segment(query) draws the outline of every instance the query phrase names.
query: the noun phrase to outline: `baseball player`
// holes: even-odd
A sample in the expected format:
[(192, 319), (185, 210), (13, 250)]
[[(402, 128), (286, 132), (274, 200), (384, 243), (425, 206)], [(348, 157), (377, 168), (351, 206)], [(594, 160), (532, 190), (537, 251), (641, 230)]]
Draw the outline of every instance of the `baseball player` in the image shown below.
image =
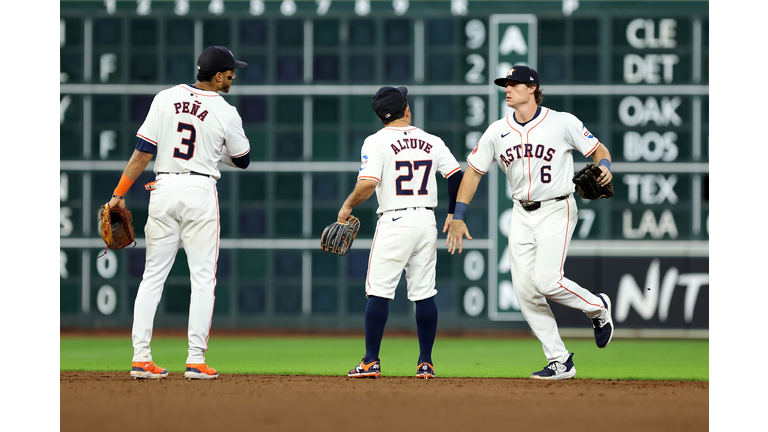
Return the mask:
[(250, 144), (243, 131), (241, 118), (234, 107), (228, 104), (217, 92), (228, 92), (235, 77), (234, 70), (245, 67), (246, 63), (235, 60), (229, 49), (219, 46), (210, 46), (199, 56), (197, 82), (193, 85), (181, 84), (162, 91), (155, 96), (145, 120), (138, 131), (138, 144), (109, 203), (110, 207), (125, 207), (124, 195), (155, 154), (154, 170), (157, 179), (144, 187), (151, 191), (146, 228), (146, 262), (142, 280), (135, 300), (132, 339), (134, 351), (131, 376), (137, 379), (158, 379), (167, 377), (167, 370), (155, 365), (152, 359), (150, 347), (154, 318), (166, 279), (171, 269), (180, 245), (184, 246), (190, 271), (191, 291), (188, 336), (189, 347), (185, 375), (186, 379), (216, 379), (219, 373), (205, 364), (205, 356), (214, 306), (220, 227), (218, 196), (216, 186), (220, 173), (217, 167), (219, 161), (231, 166), (245, 169), (249, 164)]
[(456, 208), (446, 241), (450, 253), (461, 252), (463, 236), (472, 239), (463, 220), (464, 214), (476, 191), (482, 176), (496, 163), (508, 179), (514, 203), (508, 237), (509, 255), (513, 287), (524, 317), (539, 340), (549, 363), (543, 370), (532, 373), (531, 378), (553, 380), (574, 378), (576, 372), (571, 354), (566, 348), (559, 334), (548, 300), (581, 310), (592, 320), (597, 347), (603, 348), (610, 343), (614, 330), (611, 314), (611, 301), (605, 294), (595, 294), (564, 277), (563, 270), (569, 244), (578, 219), (572, 179), (574, 172), (572, 151), (577, 150), (600, 166), (602, 173), (598, 180), (602, 186), (611, 181), (610, 154), (606, 147), (598, 141), (574, 115), (540, 106), (542, 93), (537, 72), (532, 68), (520, 65), (512, 67), (505, 76), (494, 81), (496, 85), (505, 88), (507, 105), (515, 112), (491, 124), (467, 159), (469, 166), (459, 189)]
[(365, 289), (368, 300), (365, 312), (365, 340), (366, 352), (361, 362), (347, 374), (350, 378), (377, 377), (381, 375), (379, 352), (388, 313), (388, 301), (395, 298), (395, 290), (405, 269), (408, 299), (414, 302), (420, 352), (416, 376), (427, 379), (436, 377), (431, 354), (437, 328), (438, 312), (434, 299), (436, 294), (435, 279), (437, 229), (434, 212), (438, 196), (435, 174), (438, 172), (448, 179), (449, 204), (443, 232), (450, 226), (462, 175), (460, 165), (440, 138), (411, 125), (412, 119), (405, 86), (396, 88), (386, 86), (379, 89), (373, 97), (372, 108), (385, 125), (382, 129), (366, 138), (361, 150), (362, 161), (355, 189), (345, 201), (338, 214), (338, 222), (346, 222), (354, 207), (366, 201), (375, 191), (379, 206), (377, 210), (379, 217), (370, 253)]

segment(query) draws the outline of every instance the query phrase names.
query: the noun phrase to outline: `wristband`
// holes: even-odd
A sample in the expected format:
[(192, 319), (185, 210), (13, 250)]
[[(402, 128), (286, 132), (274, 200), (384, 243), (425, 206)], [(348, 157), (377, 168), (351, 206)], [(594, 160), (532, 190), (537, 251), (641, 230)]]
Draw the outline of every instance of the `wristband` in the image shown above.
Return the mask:
[(120, 197), (124, 197), (131, 186), (134, 182), (134, 180), (131, 180), (123, 174), (118, 185), (114, 190), (113, 195), (116, 195)]
[(608, 159), (604, 158), (599, 161), (598, 166), (602, 166), (606, 167), (610, 172), (611, 167), (611, 163)]
[(124, 196), (121, 196), (115, 195), (113, 193), (112, 198), (123, 199), (124, 199)]
[(468, 207), (468, 204), (463, 202), (458, 202), (457, 200), (456, 204), (455, 209), (453, 216), (453, 220), (462, 220), (464, 219), (464, 215)]

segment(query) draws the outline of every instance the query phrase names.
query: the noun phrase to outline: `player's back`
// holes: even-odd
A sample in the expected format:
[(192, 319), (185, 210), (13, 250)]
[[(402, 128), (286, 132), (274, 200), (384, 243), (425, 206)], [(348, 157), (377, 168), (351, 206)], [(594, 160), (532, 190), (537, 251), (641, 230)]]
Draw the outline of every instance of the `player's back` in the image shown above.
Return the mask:
[(185, 84), (181, 84), (159, 93), (154, 99), (145, 123), (139, 131), (139, 137), (157, 144), (155, 172), (198, 172), (211, 175), (217, 178), (220, 176), (217, 165), (221, 157), (225, 140), (225, 128), (237, 113), (236, 109), (227, 103), (218, 93), (199, 89)]
[(443, 140), (416, 127), (407, 127), (386, 127), (366, 139), (363, 148), (363, 164), (359, 178), (373, 178), (379, 181), (376, 191), (379, 206), (378, 213), (406, 207), (436, 207), (438, 195), (435, 173), (440, 172), (443, 176), (447, 176), (461, 168)]

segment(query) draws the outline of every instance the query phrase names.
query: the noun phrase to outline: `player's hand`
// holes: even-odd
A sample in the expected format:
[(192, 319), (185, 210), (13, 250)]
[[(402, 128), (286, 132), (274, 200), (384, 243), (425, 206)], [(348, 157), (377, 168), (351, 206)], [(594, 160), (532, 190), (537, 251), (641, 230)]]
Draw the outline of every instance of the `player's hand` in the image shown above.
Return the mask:
[(446, 245), (448, 248), (449, 253), (454, 254), (457, 248), (460, 254), (463, 250), (463, 238), (465, 235), (467, 239), (471, 240), (473, 239), (469, 233), (465, 223), (461, 220), (453, 220), (450, 225), (446, 240)]
[(342, 223), (346, 223), (351, 214), (352, 208), (343, 205), (339, 212), (337, 218), (337, 222)]
[(442, 233), (446, 233), (448, 230), (452, 221), (453, 221), (453, 214), (448, 214), (446, 218), (445, 223), (443, 228)]
[(125, 199), (120, 199), (112, 197), (108, 203), (110, 208), (116, 208), (114, 207), (122, 208), (126, 208), (125, 201)]
[(597, 179), (599, 184), (602, 186), (605, 186), (612, 181), (612, 174), (610, 170), (606, 167), (604, 166), (600, 166), (601, 172), (602, 170), (602, 175)]

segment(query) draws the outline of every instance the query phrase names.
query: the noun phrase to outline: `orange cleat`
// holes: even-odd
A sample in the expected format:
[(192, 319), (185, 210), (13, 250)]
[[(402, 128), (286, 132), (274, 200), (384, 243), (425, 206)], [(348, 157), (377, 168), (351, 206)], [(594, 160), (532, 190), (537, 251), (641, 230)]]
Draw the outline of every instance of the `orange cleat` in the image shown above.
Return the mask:
[(132, 362), (132, 365), (130, 375), (135, 379), (161, 379), (166, 378), (168, 374), (167, 370), (156, 365), (151, 361), (147, 362)]
[(381, 376), (381, 369), (379, 360), (375, 360), (369, 363), (365, 364), (365, 357), (353, 370), (348, 371), (348, 378), (377, 378)]
[(216, 370), (209, 367), (205, 364), (186, 364), (185, 378), (189, 380), (196, 379), (215, 379), (219, 376)]

